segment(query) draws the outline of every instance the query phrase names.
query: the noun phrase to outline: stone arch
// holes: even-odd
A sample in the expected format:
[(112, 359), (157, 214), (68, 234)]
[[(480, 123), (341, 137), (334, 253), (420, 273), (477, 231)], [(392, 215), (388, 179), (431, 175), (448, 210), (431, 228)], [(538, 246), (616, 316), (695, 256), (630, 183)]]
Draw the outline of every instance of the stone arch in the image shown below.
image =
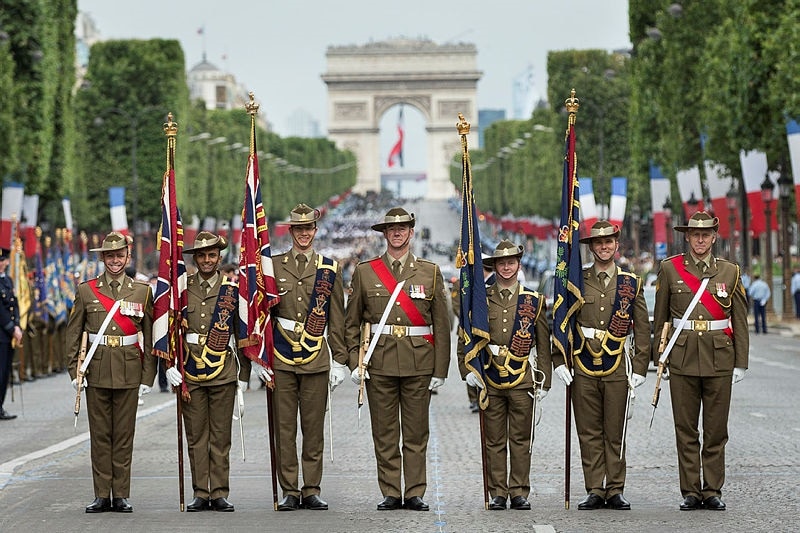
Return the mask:
[(329, 47), (326, 54), (327, 70), (321, 77), (328, 87), (328, 135), (340, 148), (354, 151), (358, 162), (358, 172), (355, 192), (379, 191), (381, 187), (380, 172), (379, 123), (382, 116), (393, 106), (403, 104), (416, 108), (424, 116), (428, 150), (427, 176), (428, 180), (427, 199), (449, 198), (454, 190), (449, 180), (450, 161), (461, 146), (455, 125), (461, 112), (472, 125), (470, 144), (476, 147), (477, 131), (477, 83), (482, 73), (476, 69), (477, 50), (473, 44), (436, 44), (429, 40), (394, 39), (362, 45)]

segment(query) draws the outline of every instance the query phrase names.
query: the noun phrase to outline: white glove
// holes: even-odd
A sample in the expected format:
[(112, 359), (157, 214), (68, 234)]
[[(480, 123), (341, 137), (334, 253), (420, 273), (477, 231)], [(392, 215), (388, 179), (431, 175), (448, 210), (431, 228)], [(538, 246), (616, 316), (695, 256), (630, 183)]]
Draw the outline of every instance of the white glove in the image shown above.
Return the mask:
[(568, 386), (572, 383), (573, 379), (572, 375), (570, 371), (566, 366), (562, 364), (555, 368), (554, 372), (559, 379), (567, 386)]
[[(81, 391), (85, 390), (85, 389), (88, 385), (86, 378), (84, 376), (84, 378), (81, 385)], [(78, 391), (77, 378), (72, 380), (72, 386), (75, 391)]]
[(242, 393), (243, 393), (247, 390), (249, 383), (246, 381), (241, 380), (237, 380), (238, 382), (238, 390)]
[(480, 381), (476, 375), (471, 372), (466, 375), (466, 381), (467, 385), (481, 389), (485, 387)]
[(542, 389), (538, 389), (537, 391), (538, 397), (539, 400), (543, 400), (548, 394), (549, 390)]
[[(244, 397), (243, 392), (241, 388), (237, 388), (237, 398), (238, 408), (234, 409), (233, 420), (238, 420), (241, 416), (243, 419), (244, 409)], [(240, 381), (239, 383), (244, 383)]]
[[(359, 368), (357, 366), (351, 373), (351, 381), (356, 385), (360, 385), (360, 383)], [(364, 379), (366, 380), (370, 379), (370, 376), (367, 369), (365, 369), (364, 372)]]
[(432, 377), (428, 388), (431, 392), (432, 391), (445, 384), (445, 378), (442, 378)]
[(347, 366), (340, 363), (334, 360), (332, 362), (329, 374), (329, 386), (332, 393), (339, 385), (343, 383), (347, 376), (348, 371)]
[(254, 366), (255, 370), (257, 376), (262, 382), (267, 383), (271, 382), (274, 374), (272, 370), (262, 366), (260, 364), (256, 364), (252, 366)]
[(180, 372), (177, 368), (173, 366), (174, 367), (167, 368), (165, 372), (166, 377), (168, 381), (172, 386), (176, 387), (182, 384), (183, 380), (182, 376)]
[(665, 366), (663, 371), (662, 374), (662, 380), (665, 381), (669, 381), (670, 376), (669, 373), (669, 368)]
[(732, 383), (734, 384), (739, 382), (743, 380), (745, 376), (746, 369), (737, 367), (733, 369)]
[(151, 392), (151, 387), (147, 385), (144, 384), (140, 384), (139, 387), (138, 395), (141, 396), (148, 394)]
[(762, 300), (760, 303), (760, 304), (762, 307), (766, 306), (767, 301), (766, 300)]
[(631, 381), (634, 388), (636, 388), (640, 386), (645, 383), (646, 380), (646, 376), (641, 375), (633, 373), (631, 376)]

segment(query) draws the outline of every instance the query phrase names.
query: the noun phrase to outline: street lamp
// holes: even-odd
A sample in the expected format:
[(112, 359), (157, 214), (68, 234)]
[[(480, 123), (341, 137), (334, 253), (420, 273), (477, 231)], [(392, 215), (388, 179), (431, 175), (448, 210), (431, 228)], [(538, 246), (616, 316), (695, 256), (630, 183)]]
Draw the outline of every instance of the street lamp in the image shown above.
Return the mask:
[(686, 218), (691, 218), (695, 214), (696, 214), (698, 209), (699, 201), (696, 197), (693, 191), (692, 191), (689, 198), (686, 202), (689, 208), (688, 217)]
[(726, 205), (728, 210), (729, 232), (729, 260), (736, 263), (736, 244), (735, 233), (736, 213), (738, 193), (732, 181), (729, 191), (726, 194)]
[(764, 279), (772, 292), (773, 287), (772, 264), (773, 259), (772, 252), (771, 226), (772, 208), (774, 184), (767, 173), (763, 181), (760, 186), (763, 202), (765, 206), (765, 213), (766, 223), (765, 232), (766, 240), (765, 244), (766, 266)]
[(789, 202), (792, 194), (793, 182), (788, 176), (783, 165), (781, 165), (781, 169), (780, 176), (777, 182), (779, 189), (780, 204), (782, 224), (780, 229), (782, 237), (782, 270), (783, 292), (783, 315), (784, 319), (792, 316), (791, 269), (791, 252), (789, 240)]
[(662, 207), (664, 212), (665, 220), (666, 255), (668, 258), (671, 254), (672, 234), (673, 231), (672, 226), (672, 222), (671, 201), (668, 195)]

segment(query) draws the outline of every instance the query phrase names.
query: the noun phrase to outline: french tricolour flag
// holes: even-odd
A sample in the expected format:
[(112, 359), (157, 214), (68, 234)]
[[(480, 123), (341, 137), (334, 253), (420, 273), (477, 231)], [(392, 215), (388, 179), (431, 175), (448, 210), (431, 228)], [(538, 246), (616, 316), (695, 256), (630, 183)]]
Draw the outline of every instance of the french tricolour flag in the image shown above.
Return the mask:
[(795, 191), (796, 205), (798, 212), (800, 218), (800, 124), (795, 120), (789, 120), (786, 125), (787, 133), (787, 137), (789, 148), (792, 174), (794, 179), (794, 187)]
[(616, 225), (622, 229), (625, 214), (627, 199), (627, 178), (623, 177), (611, 177), (611, 193), (609, 211), (609, 221), (612, 225)]
[(2, 207), (0, 215), (0, 247), (10, 250), (13, 238), (12, 232), (15, 230), (14, 225), (19, 223), (21, 218), (23, 205), (24, 187), (21, 183), (13, 182), (9, 182), (2, 188)]
[[(767, 175), (768, 165), (766, 153), (755, 150), (747, 152), (743, 150), (739, 153), (748, 205), (751, 213), (750, 232), (753, 237), (758, 237), (766, 230), (765, 206), (761, 194), (761, 184)], [(772, 203), (772, 230), (777, 228), (775, 202)], [(774, 182), (777, 178), (770, 172), (770, 179)]]
[(593, 187), (592, 178), (582, 176), (579, 180), (579, 190), (580, 212), (582, 220), (581, 229), (581, 237), (585, 237), (589, 235), (591, 227), (598, 219), (598, 210), (594, 194)]
[(110, 187), (109, 192), (110, 214), (112, 231), (116, 231), (125, 235), (129, 235), (128, 225), (125, 202), (125, 187)]

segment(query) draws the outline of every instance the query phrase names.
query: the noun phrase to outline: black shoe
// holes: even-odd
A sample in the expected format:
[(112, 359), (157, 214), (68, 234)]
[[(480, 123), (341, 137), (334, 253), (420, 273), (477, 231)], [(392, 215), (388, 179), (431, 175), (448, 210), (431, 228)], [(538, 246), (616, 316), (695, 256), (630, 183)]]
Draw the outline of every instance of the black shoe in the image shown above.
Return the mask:
[(528, 500), (523, 496), (519, 495), (513, 497), (510, 502), (510, 508), (513, 510), (530, 510), (531, 506)]
[(594, 493), (590, 493), (579, 503), (578, 508), (580, 510), (595, 510), (604, 507), (605, 503), (604, 499)]
[(630, 510), (631, 508), (630, 504), (624, 497), (621, 493), (620, 493), (613, 496), (607, 500), (606, 505), (609, 509), (618, 510)]
[(224, 497), (221, 497), (210, 500), (210, 506), (212, 510), (219, 512), (234, 512), (234, 505), (229, 502)]
[(281, 501), (278, 505), (278, 511), (291, 511), (296, 510), (300, 508), (300, 502), (299, 498), (293, 495), (286, 495)]
[(400, 498), (391, 496), (386, 496), (377, 506), (377, 511), (396, 510), (402, 508), (402, 502)]
[(166, 387), (161, 387), (160, 390), (161, 393), (166, 393), (170, 392), (168, 388)]
[(210, 509), (210, 504), (208, 499), (200, 497), (196, 497), (187, 505), (186, 510), (188, 512), (198, 512), (208, 510)]
[(113, 498), (111, 503), (112, 511), (117, 512), (125, 513), (129, 513), (133, 512), (133, 508), (126, 498)]
[(726, 510), (726, 506), (724, 502), (722, 502), (720, 498), (716, 496), (712, 496), (703, 500), (702, 504), (705, 509), (717, 511), (722, 511)]
[(501, 496), (495, 496), (489, 503), (488, 510), (506, 510), (506, 498)]
[(7, 412), (4, 409), (0, 408), (0, 420), (9, 420), (16, 419), (18, 415), (14, 415)]
[(85, 513), (101, 513), (111, 511), (111, 500), (108, 498), (100, 498), (98, 497), (89, 505), (85, 509)]
[(410, 510), (417, 511), (429, 511), (429, 506), (418, 496), (414, 496), (404, 502), (403, 507)]
[(327, 502), (323, 501), (318, 495), (313, 494), (302, 498), (301, 507), (311, 510), (328, 510), (328, 506)]
[(696, 510), (701, 508), (701, 501), (696, 496), (689, 496), (685, 497), (684, 501), (680, 505), (680, 511), (689, 511)]

